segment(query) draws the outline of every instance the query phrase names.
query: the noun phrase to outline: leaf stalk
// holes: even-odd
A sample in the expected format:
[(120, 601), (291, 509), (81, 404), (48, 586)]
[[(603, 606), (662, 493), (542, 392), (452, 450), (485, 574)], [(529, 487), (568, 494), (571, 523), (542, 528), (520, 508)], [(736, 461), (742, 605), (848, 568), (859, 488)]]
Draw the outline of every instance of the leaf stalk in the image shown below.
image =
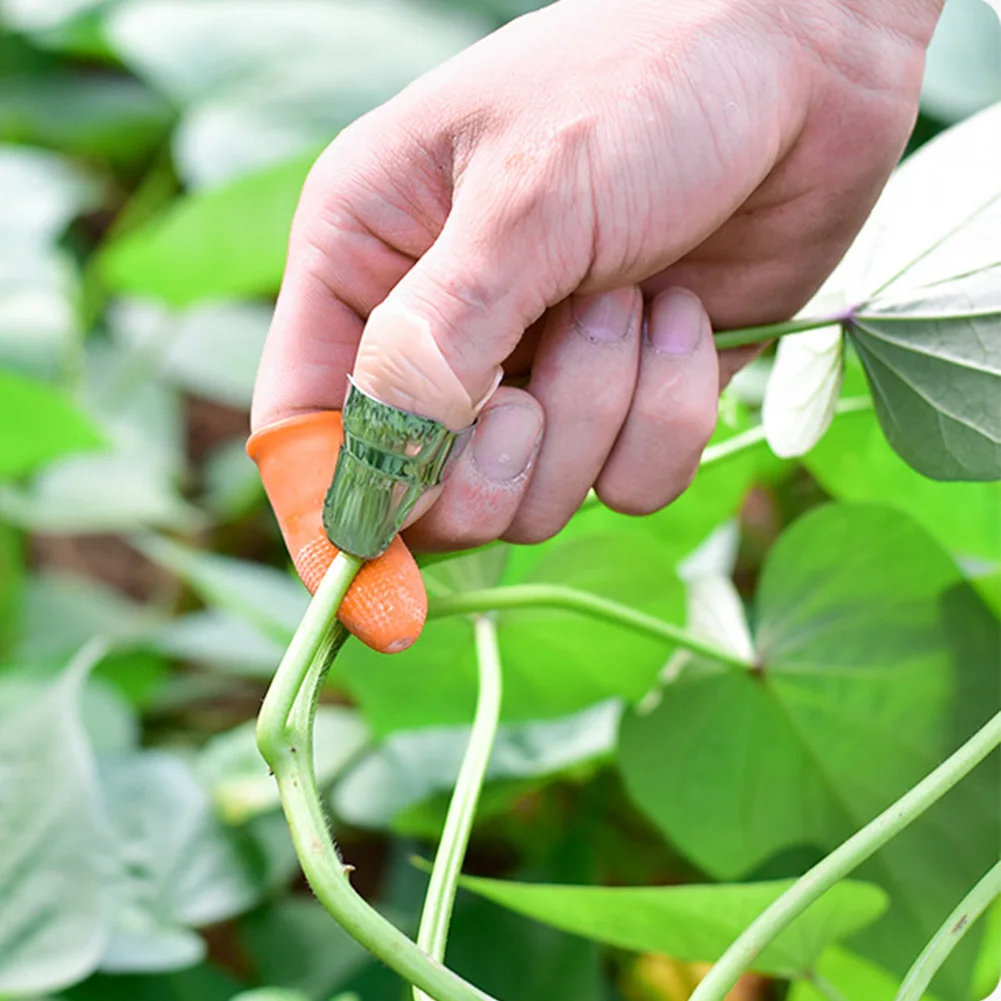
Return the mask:
[[(491, 617), (480, 615), (474, 621), (479, 682), (477, 704), (470, 737), (449, 807), (439, 847), (435, 858), (416, 942), (435, 960), (443, 961), (458, 882), (498, 725), (502, 698), (502, 680), (499, 647), (496, 626)], [(430, 1001), (425, 993), (414, 987), (414, 1001)]]
[(429, 619), (461, 614), (473, 614), (529, 608), (552, 608), (575, 612), (633, 630), (742, 669), (754, 670), (754, 663), (732, 652), (721, 648), (673, 624), (603, 597), (560, 585), (541, 585), (523, 584), (458, 593), (432, 598), (429, 603)]

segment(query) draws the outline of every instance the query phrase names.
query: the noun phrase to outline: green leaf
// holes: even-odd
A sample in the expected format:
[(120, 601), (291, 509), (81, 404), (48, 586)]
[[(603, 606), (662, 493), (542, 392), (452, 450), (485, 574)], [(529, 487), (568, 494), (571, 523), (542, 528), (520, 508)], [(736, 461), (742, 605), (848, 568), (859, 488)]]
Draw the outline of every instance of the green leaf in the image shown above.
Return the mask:
[(247, 910), (256, 900), (258, 890), (232, 840), (213, 815), (210, 799), (183, 760), (163, 752), (150, 752), (109, 759), (101, 767), (102, 784), (116, 838), (112, 889), (114, 904), (112, 937), (100, 964), (108, 972), (160, 971), (194, 965), (205, 955), (204, 941), (190, 929), (215, 923)]
[(103, 438), (97, 429), (76, 406), (51, 387), (0, 369), (0, 477), (12, 477), (29, 473), (66, 454), (102, 447)]
[(0, 897), (6, 902), (0, 912), (0, 992), (18, 995), (57, 990), (87, 976), (97, 966), (107, 941), (107, 926), (101, 917), (104, 901), (99, 853), (107, 841), (93, 757), (81, 722), (81, 692), (93, 658), (88, 654), (75, 661), (57, 681), (40, 689), (21, 685), (12, 699), (7, 678), (0, 681), (0, 839), (5, 847), (0, 856)]
[[(785, 532), (768, 555), (756, 596), (755, 643), (761, 670), (745, 673), (700, 660), (667, 687), (653, 712), (626, 716), (620, 736), (619, 763), (632, 797), (682, 851), (715, 877), (731, 880), (782, 851), (802, 844), (831, 849), (905, 792), (975, 731), (998, 707), (997, 662), (998, 624), (963, 581), (957, 567), (919, 527), (896, 510), (845, 504), (814, 510)], [(965, 891), (987, 868), (1001, 836), (1000, 819), (990, 803), (991, 768), (985, 766), (882, 852), (863, 872), (890, 891), (895, 907), (865, 938), (865, 950), (901, 973)], [(968, 952), (952, 971), (952, 997), (969, 959)], [(962, 829), (962, 849), (954, 839)]]
[(961, 483), (944, 484), (919, 475), (889, 447), (872, 410), (841, 415), (824, 437), (804, 459), (805, 465), (832, 497), (846, 500), (879, 502), (893, 507), (911, 516), (946, 549), (962, 556), (1001, 560), (1001, 484)]
[[(1001, 476), (1001, 264), (911, 295), (895, 302), (881, 302), (879, 297), (857, 310), (846, 328), (860, 356), (871, 384), (877, 414), (890, 444), (913, 467), (925, 475), (939, 480), (997, 480)], [(980, 214), (981, 223), (1001, 233), (1001, 190), (990, 208)], [(1001, 240), (996, 240), (995, 254), (1001, 259)]]
[[(531, 884), (466, 877), (460, 885), (499, 904), (557, 928), (619, 948), (640, 952), (665, 953), (681, 960), (711, 962), (718, 958), (742, 930), (792, 883), (784, 882), (628, 888)], [(845, 882), (832, 889), (789, 927), (755, 960), (754, 969), (788, 978), (808, 972), (819, 955), (829, 945), (859, 930), (886, 910), (886, 896), (878, 887), (856, 882)]]
[[(900, 978), (875, 964), (841, 947), (835, 946), (828, 950), (821, 956), (816, 968), (816, 976), (831, 986), (847, 999), (864, 999), (868, 1001), (895, 1001), (897, 990), (900, 985)], [(787, 1001), (830, 1001), (830, 994), (821, 991), (809, 981), (800, 981), (793, 986)], [(926, 994), (923, 1001), (937, 1001), (932, 995)]]
[[(255, 721), (248, 721), (211, 739), (201, 751), (197, 764), (198, 773), (210, 792), (220, 815), (229, 823), (238, 824), (259, 813), (278, 809), (280, 805), (277, 786), (268, 768), (257, 749)], [(326, 786), (351, 764), (369, 742), (368, 729), (356, 713), (346, 708), (321, 705), (317, 711), (314, 736), (315, 769), (318, 783)]]
[(327, 998), (369, 961), (368, 953), (336, 924), (327, 912), (314, 899), (298, 897), (255, 910), (240, 920), (239, 939), (247, 953), (254, 957), (257, 975), (265, 982), (290, 993), (301, 992), (310, 998)]
[(994, 166), (1001, 155), (1001, 102), (936, 137), (907, 159), (892, 177), (863, 230), (838, 269), (846, 329), (865, 367), (883, 430), (894, 449), (919, 472), (937, 479), (987, 480), (1001, 478), (1001, 300), (1001, 181)]
[(112, 291), (156, 298), (176, 308), (191, 305), (201, 300), (263, 295), (277, 291), (284, 268), (289, 228), (302, 184), (314, 157), (295, 160), (240, 179), (224, 187), (183, 197), (145, 224), (112, 242), (101, 254), (99, 268)]

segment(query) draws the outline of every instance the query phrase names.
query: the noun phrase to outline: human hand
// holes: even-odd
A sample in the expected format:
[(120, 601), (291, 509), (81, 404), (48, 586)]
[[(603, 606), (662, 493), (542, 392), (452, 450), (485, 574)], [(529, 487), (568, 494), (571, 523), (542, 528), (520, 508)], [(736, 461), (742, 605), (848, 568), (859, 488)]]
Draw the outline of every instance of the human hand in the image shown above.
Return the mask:
[[(714, 427), (718, 389), (749, 354), (715, 353), (710, 330), (786, 319), (807, 301), (848, 247), (904, 147), (916, 113), (924, 56), (941, 4), (931, 0), (800, 0), (775, 5), (746, 0), (625, 0), (563, 0), (509, 25), (431, 73), (342, 133), (318, 160), (305, 186), (291, 236), (287, 271), (258, 377), (252, 417), (256, 430), (294, 414), (340, 407), (350, 371), (362, 387), (385, 401), (460, 428), (487, 396), (476, 433), (437, 502), (408, 532), (408, 541), (428, 549), (473, 546), (499, 537), (533, 543), (557, 533), (593, 486), (606, 505), (632, 514), (658, 510), (685, 489)], [(527, 377), (526, 387), (493, 389), (502, 370)]]

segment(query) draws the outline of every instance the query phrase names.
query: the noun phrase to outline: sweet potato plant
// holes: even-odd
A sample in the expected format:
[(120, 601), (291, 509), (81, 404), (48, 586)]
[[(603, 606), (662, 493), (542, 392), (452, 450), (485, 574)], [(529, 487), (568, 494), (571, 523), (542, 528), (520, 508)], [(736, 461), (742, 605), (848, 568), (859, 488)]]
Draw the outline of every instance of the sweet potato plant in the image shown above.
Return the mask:
[[(287, 227), (307, 165), (332, 133), (415, 75), (528, 5), (472, 0), (438, 9), (400, 0), (360, 5), (322, 0), (8, 0), (0, 5), (0, 348), (0, 1000), (5, 1001), (669, 1001), (982, 1001), (1001, 978), (1001, 139), (1001, 96), (974, 56), (1001, 39), (997, 20), (982, 0), (950, 0), (912, 148), (839, 270), (800, 316), (773, 329), (718, 332), (721, 347), (771, 337), (779, 342), (724, 392), (718, 429), (689, 492), (658, 515), (628, 519), (589, 499), (560, 536), (534, 548), (501, 544), (424, 561), (431, 614), (423, 638), (403, 655), (376, 655), (331, 625), (352, 566), (338, 563), (313, 603), (292, 572), (244, 445), (251, 383), (283, 263)], [(372, 52), (363, 75), (351, 55)]]

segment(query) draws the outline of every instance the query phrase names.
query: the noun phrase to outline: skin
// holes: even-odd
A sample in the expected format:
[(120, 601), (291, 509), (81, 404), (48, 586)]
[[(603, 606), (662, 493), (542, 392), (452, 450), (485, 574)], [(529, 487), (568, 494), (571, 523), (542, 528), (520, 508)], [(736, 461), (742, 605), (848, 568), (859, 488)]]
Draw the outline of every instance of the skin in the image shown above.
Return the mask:
[[(786, 320), (807, 302), (852, 242), (904, 147), (916, 116), (924, 55), (942, 4), (931, 0), (562, 0), (510, 24), (419, 80), (342, 133), (319, 158), (304, 188), (290, 241), (287, 270), (259, 373), (252, 415), (255, 430), (294, 414), (341, 406), (348, 373), (385, 401), (459, 426), (470, 421), (486, 396), (476, 434), (436, 503), (408, 531), (408, 542), (424, 550), (472, 546), (500, 537), (519, 542), (539, 542), (560, 531), (592, 485), (606, 505), (633, 515), (659, 510), (686, 488), (715, 425), (718, 391), (753, 352), (716, 353), (710, 331)], [(519, 382), (491, 392), (501, 369)]]

